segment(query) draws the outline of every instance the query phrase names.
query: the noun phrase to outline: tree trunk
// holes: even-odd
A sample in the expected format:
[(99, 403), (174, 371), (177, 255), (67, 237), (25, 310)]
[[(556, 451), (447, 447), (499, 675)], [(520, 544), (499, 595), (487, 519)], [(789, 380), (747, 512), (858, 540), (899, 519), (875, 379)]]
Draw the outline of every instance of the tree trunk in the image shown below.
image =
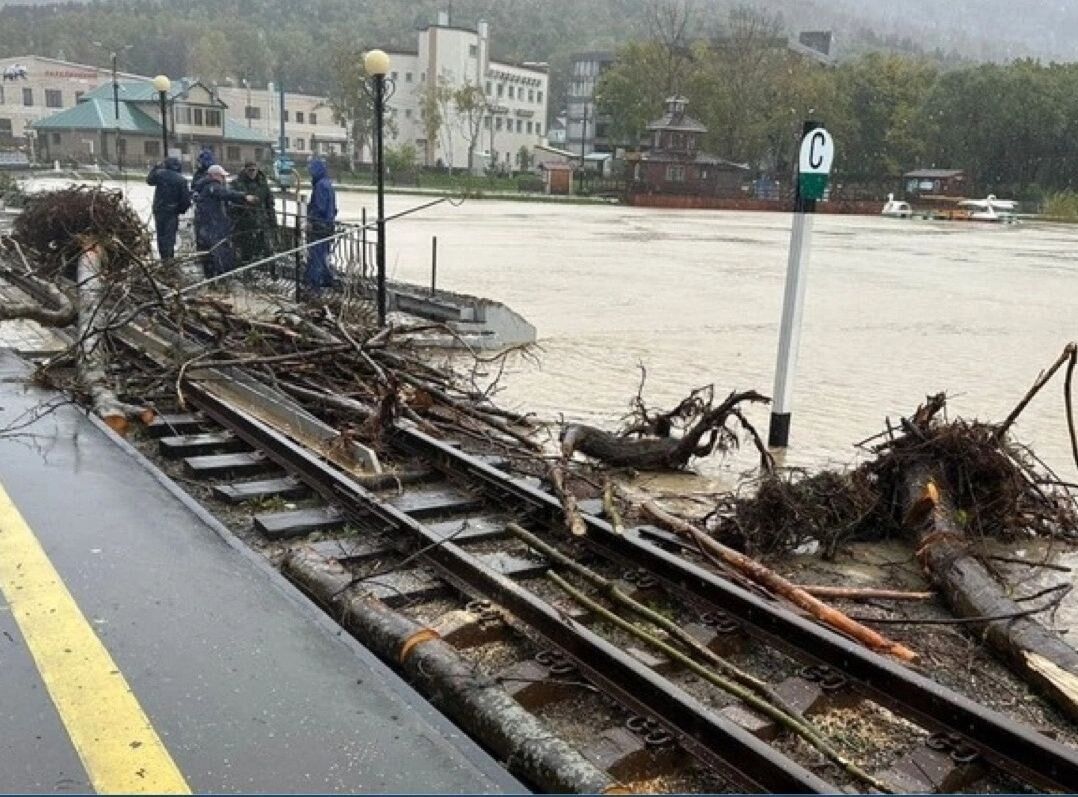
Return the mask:
[(325, 606), (362, 643), (379, 656), (402, 669), (412, 685), (515, 770), (545, 790), (563, 793), (624, 793), (614, 779), (553, 734), (536, 717), (522, 708), (496, 680), (480, 673), (451, 646), (440, 639), (436, 629), (424, 627), (390, 610), (377, 599), (349, 593), (351, 577), (338, 563), (321, 557), (308, 548), (293, 548), (282, 565), (283, 572)]
[(147, 413), (151, 416), (153, 412), (121, 402), (108, 383), (108, 351), (102, 328), (108, 325), (107, 314), (102, 312), (100, 306), (108, 292), (101, 277), (104, 255), (99, 245), (85, 250), (79, 257), (77, 267), (78, 303), (77, 327), (78, 339), (78, 379), (82, 388), (90, 398), (94, 412), (111, 428), (121, 434), (126, 433), (128, 416)]
[(918, 468), (907, 476), (906, 524), (919, 533), (919, 558), (933, 581), (956, 615), (969, 618), (1013, 616), (1008, 619), (989, 620), (980, 625), (984, 638), (1016, 674), (1038, 689), (1073, 719), (1078, 719), (1078, 653), (1057, 635), (1029, 616), (1012, 617), (1030, 609), (1028, 605), (1018, 604), (1004, 593), (1004, 588), (968, 550), (968, 540), (956, 524), (951, 503), (926, 468)]

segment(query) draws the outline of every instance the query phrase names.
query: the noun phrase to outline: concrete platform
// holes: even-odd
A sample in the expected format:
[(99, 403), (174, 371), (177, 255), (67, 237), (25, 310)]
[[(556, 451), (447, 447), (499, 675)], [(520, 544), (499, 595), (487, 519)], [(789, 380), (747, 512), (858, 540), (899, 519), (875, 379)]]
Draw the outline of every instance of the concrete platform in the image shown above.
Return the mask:
[[(108, 791), (94, 750), (103, 746), (121, 769), (126, 748), (139, 752), (145, 739), (158, 739), (182, 778), (174, 789), (147, 782), (145, 791), (260, 792), (522, 793), (525, 789), (411, 689), (156, 471), (135, 450), (73, 407), (63, 405), (25, 429), (0, 434), (0, 486), (13, 503), (0, 506), (0, 551), (7, 559), (0, 570), (0, 792)], [(149, 727), (122, 728), (121, 711), (93, 705), (98, 693), (83, 670), (91, 664), (90, 643), (48, 612), (26, 602), (33, 589), (50, 594), (64, 589), (115, 667), (107, 676), (125, 685), (118, 700), (140, 706)], [(52, 396), (23, 386), (27, 365), (7, 351), (0, 353), (0, 428)], [(31, 568), (34, 548), (59, 577), (23, 585), (22, 549)], [(89, 701), (90, 713), (71, 714), (71, 704)], [(23, 549), (13, 548), (11, 540), (21, 534)]]

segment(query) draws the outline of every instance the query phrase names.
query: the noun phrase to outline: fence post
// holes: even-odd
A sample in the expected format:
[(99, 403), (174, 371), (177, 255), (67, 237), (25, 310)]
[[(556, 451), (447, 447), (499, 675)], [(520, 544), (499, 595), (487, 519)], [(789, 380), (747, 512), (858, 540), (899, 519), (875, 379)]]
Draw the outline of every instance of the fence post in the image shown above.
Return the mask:
[(361, 268), (362, 278), (365, 279), (368, 277), (367, 268), (367, 239), (366, 216), (366, 210), (364, 206), (361, 210)]
[(435, 296), (436, 290), (437, 266), (437, 236), (432, 236), (431, 273), (431, 281), (430, 292), (431, 296)]
[[(302, 194), (297, 194), (297, 204), (294, 227), (294, 233), (297, 247), (304, 245), (305, 230), (303, 222), (302, 203)], [(294, 264), (295, 296), (297, 302), (301, 299), (301, 272), (304, 250), (298, 248), (294, 255)]]

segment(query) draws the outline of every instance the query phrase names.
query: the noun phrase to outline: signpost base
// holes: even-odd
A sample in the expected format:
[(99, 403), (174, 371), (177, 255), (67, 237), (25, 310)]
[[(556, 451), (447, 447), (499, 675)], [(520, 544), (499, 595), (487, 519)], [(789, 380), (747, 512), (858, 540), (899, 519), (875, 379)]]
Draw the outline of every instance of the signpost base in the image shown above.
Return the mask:
[(791, 413), (772, 413), (770, 417), (770, 423), (768, 441), (768, 446), (772, 448), (783, 448), (788, 447), (789, 441), (789, 434), (791, 423)]

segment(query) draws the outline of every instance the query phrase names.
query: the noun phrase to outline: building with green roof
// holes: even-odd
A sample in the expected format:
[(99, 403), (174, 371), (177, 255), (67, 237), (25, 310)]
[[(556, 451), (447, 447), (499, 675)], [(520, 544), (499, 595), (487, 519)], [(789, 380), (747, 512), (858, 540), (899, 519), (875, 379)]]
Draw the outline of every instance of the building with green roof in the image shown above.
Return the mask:
[[(48, 160), (75, 161), (140, 163), (147, 166), (163, 159), (160, 98), (150, 82), (138, 80), (118, 82), (115, 93), (120, 102), (114, 102), (114, 88), (111, 83), (101, 85), (82, 95), (74, 107), (67, 108), (33, 123), (42, 156)], [(168, 120), (169, 152), (189, 165), (204, 146), (212, 149), (218, 161), (228, 168), (239, 168), (247, 159), (266, 164), (272, 159), (272, 139), (265, 134), (236, 122), (228, 116), (228, 107), (215, 92), (200, 82), (184, 80), (174, 82), (166, 98), (165, 111)]]

